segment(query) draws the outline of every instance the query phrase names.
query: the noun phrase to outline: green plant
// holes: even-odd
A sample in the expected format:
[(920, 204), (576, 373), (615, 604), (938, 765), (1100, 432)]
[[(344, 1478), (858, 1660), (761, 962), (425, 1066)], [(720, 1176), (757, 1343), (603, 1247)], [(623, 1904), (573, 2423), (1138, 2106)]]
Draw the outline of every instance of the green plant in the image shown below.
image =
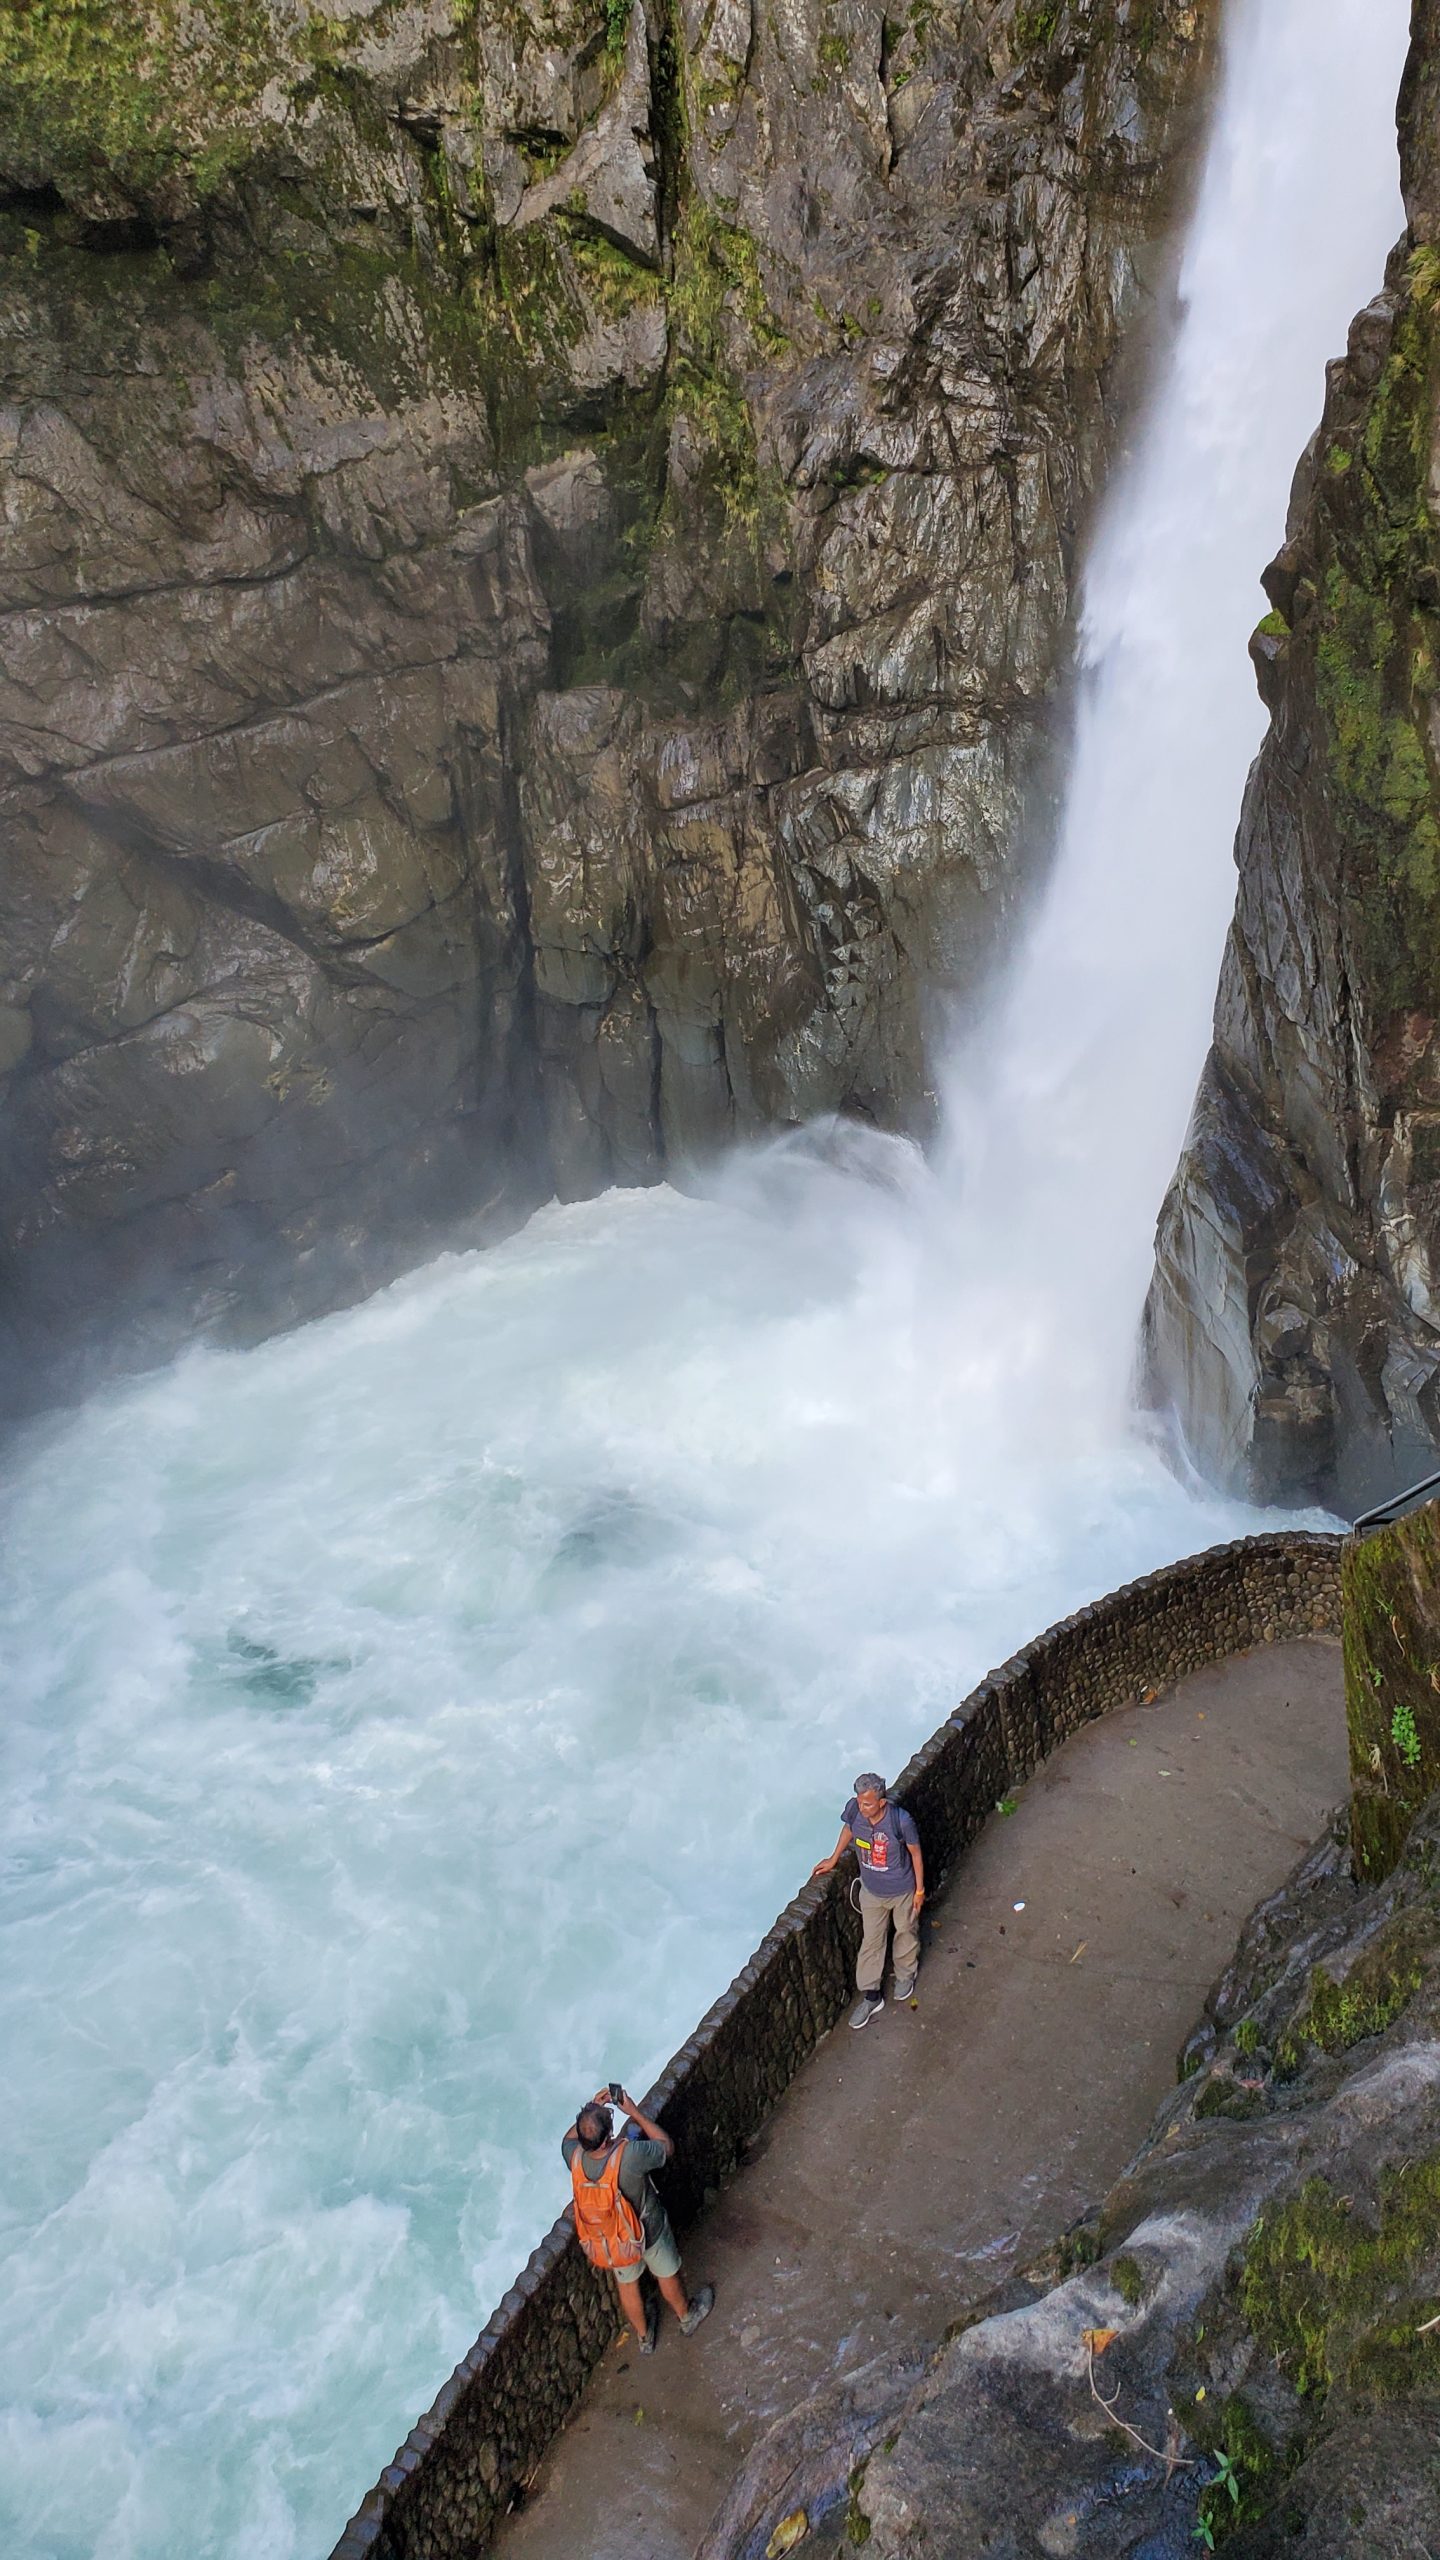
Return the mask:
[(1018, 11), (1015, 22), (1016, 43), (1024, 50), (1039, 50), (1049, 45), (1055, 37), (1061, 13), (1062, 0), (1027, 0), (1027, 4)]
[(618, 64), (623, 59), (633, 0), (604, 0), (605, 30), (605, 52), (612, 64)]
[(1081, 2224), (1061, 2236), (1056, 2245), (1055, 2257), (1059, 2278), (1062, 2282), (1078, 2269), (1095, 2265), (1103, 2254), (1101, 2234), (1094, 2224)]
[(1430, 310), (1440, 299), (1440, 251), (1432, 246), (1421, 246), (1415, 250), (1409, 263), (1408, 276), (1414, 297), (1423, 309)]
[(854, 2547), (863, 2547), (871, 2538), (872, 2528), (870, 2520), (859, 2507), (859, 2494), (864, 2484), (870, 2460), (868, 2454), (859, 2464), (852, 2468), (847, 2477), (848, 2504), (845, 2523), (845, 2537), (848, 2544)]
[(1407, 1702), (1399, 1702), (1393, 1708), (1390, 1731), (1392, 1744), (1406, 1767), (1412, 1770), (1418, 1767), (1422, 1756), (1419, 1736), (1413, 1711)]
[[(1217, 2528), (1236, 2520), (1242, 2497), (1238, 2462), (1228, 2451), (1222, 2450), (1215, 2454), (1216, 2468), (1203, 2494), (1194, 2534), (1208, 2550), (1216, 2550), (1218, 2537)], [(1228, 2515), (1223, 2502), (1227, 2496), (1230, 2503)]]
[(1258, 2025), (1252, 2017), (1240, 2020), (1235, 2030), (1234, 2041), (1237, 2052), (1246, 2057), (1253, 2055), (1259, 2047), (1260, 2037)]
[(638, 303), (656, 301), (662, 292), (660, 276), (572, 211), (568, 223), (571, 258), (590, 298), (611, 318), (620, 318)]
[(1110, 2270), (1111, 2282), (1128, 2307), (1135, 2308), (1143, 2298), (1147, 2288), (1145, 2272), (1137, 2259), (1130, 2253), (1121, 2253), (1112, 2260)]

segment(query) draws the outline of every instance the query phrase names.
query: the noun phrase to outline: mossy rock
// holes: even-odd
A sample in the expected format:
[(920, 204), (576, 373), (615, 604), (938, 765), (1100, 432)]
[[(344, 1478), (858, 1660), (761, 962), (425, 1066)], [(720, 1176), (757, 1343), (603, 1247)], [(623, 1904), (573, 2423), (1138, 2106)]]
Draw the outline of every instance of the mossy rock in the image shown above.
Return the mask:
[(1390, 2173), (1383, 2181), (1373, 2218), (1321, 2176), (1312, 2177), (1289, 2200), (1259, 2218), (1246, 2251), (1240, 2298), (1251, 2334), (1277, 2360), (1302, 2398), (1326, 2394), (1341, 2380), (1351, 2392), (1378, 2398), (1440, 2393), (1440, 2343), (1426, 2324), (1440, 2312), (1440, 2153), (1433, 2153)]
[(1425, 1912), (1410, 1909), (1398, 1916), (1337, 1980), (1321, 1965), (1312, 1972), (1308, 1999), (1277, 2044), (1275, 2069), (1279, 2078), (1293, 2077), (1302, 2067), (1309, 2051), (1332, 2055), (1346, 2052), (1363, 2040), (1384, 2032), (1402, 2013), (1421, 1986), (1435, 1960), (1435, 1926)]
[(1129, 2308), (1135, 2308), (1142, 2302), (1153, 2283), (1153, 2279), (1139, 2259), (1129, 2252), (1122, 2251), (1111, 2260), (1109, 2269), (1110, 2279), (1116, 2291)]
[(1370, 402), (1359, 451), (1336, 441), (1324, 455), (1325, 539), (1314, 617), (1315, 681), (1334, 819), (1343, 857), (1344, 896), (1375, 1040), (1396, 1015), (1416, 1007), (1433, 1008), (1440, 979), (1440, 788), (1428, 746), (1440, 643), (1440, 536), (1430, 498), (1431, 427), (1440, 376), (1440, 306), (1427, 285), (1428, 270), (1411, 266), (1411, 290), (1397, 317), (1390, 348)]
[(1371, 1534), (1348, 1542), (1342, 1562), (1343, 1637), (1352, 1788), (1352, 1837), (1357, 1870), (1366, 1880), (1380, 1880), (1396, 1865), (1415, 1815), (1440, 1786), (1440, 1504), (1432, 1503)]
[(1246, 2526), (1270, 2514), (1277, 2493), (1301, 2453), (1299, 2438), (1276, 2444), (1263, 2427), (1246, 2396), (1238, 2390), (1215, 2402), (1191, 2402), (1186, 2414), (1187, 2431), (1216, 2463), (1216, 2474), (1203, 2489), (1197, 2512), (1209, 2532), (1209, 2546), (1218, 2549)]
[(1232, 2121), (1247, 2121), (1265, 2112), (1265, 2100), (1258, 2090), (1245, 2088), (1226, 2071), (1213, 2072), (1195, 2102), (1194, 2112), (1197, 2120), (1220, 2118)]

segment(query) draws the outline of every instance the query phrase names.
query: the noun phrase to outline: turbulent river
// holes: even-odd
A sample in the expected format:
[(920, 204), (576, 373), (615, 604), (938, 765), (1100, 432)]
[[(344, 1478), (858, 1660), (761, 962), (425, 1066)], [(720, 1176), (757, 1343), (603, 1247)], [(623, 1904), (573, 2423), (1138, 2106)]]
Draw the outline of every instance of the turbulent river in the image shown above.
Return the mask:
[(1230, 836), (1261, 721), (1245, 657), (1259, 567), (1281, 535), (1289, 472), (1318, 415), (1322, 372), (1400, 227), (1391, 118), (1405, 35), (1404, 0), (1233, 0), (1214, 136), (1186, 255), (1175, 345), (1100, 535), (1087, 586), (1075, 768), (1053, 887), (987, 1033), (955, 1062), (948, 1143), (935, 1163), (858, 1131), (814, 1131), (732, 1163), (699, 1194), (631, 1193), (545, 1213), (495, 1251), (443, 1260), (365, 1305), (247, 1354), (202, 1353), (29, 1435), (0, 1502), (0, 1634), (6, 1666), (0, 2020), (7, 2071), (0, 2220), (0, 2520), (24, 2560), (310, 2560), (321, 2553), (564, 2199), (555, 2141), (578, 2096), (612, 2073), (640, 2088), (728, 1979), (823, 1847), (858, 1766), (896, 1767), (983, 1670), (1057, 1615), (1137, 1572), (1253, 1524), (1249, 1514), (1173, 1477), (1127, 1410), (1128, 1367), (1153, 1220), (1200, 1064), (1231, 888)]

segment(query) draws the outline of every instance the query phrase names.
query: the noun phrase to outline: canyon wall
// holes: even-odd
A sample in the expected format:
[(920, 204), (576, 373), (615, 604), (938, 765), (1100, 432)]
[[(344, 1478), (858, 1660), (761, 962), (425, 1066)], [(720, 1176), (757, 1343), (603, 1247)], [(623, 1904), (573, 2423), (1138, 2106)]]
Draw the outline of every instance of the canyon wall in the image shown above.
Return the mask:
[(1322, 426), (1297, 475), (1286, 541), (1265, 580), (1272, 607), (1251, 646), (1271, 725), (1248, 786), (1237, 848), (1240, 890), (1217, 1002), (1215, 1036), (1181, 1163), (1162, 1214), (1144, 1334), (1150, 1394), (1171, 1407), (1205, 1472), (1265, 1500), (1319, 1495), (1346, 1511), (1434, 1467), (1440, 1431), (1440, 473), (1440, 6), (1417, 0), (1412, 54), (1399, 108), (1407, 226), (1378, 297), (1355, 320), (1346, 357), (1331, 368)]
[(444, 1238), (498, 1231), (543, 1197), (656, 1178), (740, 1135), (834, 1109), (923, 1132), (930, 1114), (926, 1004), (962, 998), (989, 960), (1020, 885), (1019, 834), (1042, 846), (1078, 543), (1124, 407), (1117, 354), (1146, 296), (1202, 102), (1215, 10), (1183, 0), (787, 0), (346, 1), (146, 0), (115, 22), (98, 0), (36, 0), (0, 25), (0, 828), (0, 1240), (9, 1377), (31, 1396), (98, 1357), (155, 1357), (197, 1328), (237, 1339), (351, 1296)]

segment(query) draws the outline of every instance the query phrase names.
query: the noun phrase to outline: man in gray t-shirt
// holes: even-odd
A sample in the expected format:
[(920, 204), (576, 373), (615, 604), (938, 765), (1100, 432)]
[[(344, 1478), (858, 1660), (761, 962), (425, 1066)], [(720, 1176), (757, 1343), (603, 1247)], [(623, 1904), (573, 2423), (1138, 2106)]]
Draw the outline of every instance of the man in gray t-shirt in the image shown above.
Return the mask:
[(884, 2004), (882, 1987), (887, 1941), (894, 1926), (894, 1998), (906, 2002), (914, 1995), (919, 1958), (918, 1919), (925, 1897), (923, 1858), (914, 1821), (903, 1807), (889, 1800), (883, 1779), (871, 1771), (856, 1779), (854, 1796), (846, 1803), (836, 1849), (811, 1870), (815, 1877), (833, 1870), (848, 1847), (854, 1846), (861, 1871), (859, 1898), (863, 1931), (856, 1976), (858, 1998), (849, 2022), (854, 2031), (865, 2027)]

